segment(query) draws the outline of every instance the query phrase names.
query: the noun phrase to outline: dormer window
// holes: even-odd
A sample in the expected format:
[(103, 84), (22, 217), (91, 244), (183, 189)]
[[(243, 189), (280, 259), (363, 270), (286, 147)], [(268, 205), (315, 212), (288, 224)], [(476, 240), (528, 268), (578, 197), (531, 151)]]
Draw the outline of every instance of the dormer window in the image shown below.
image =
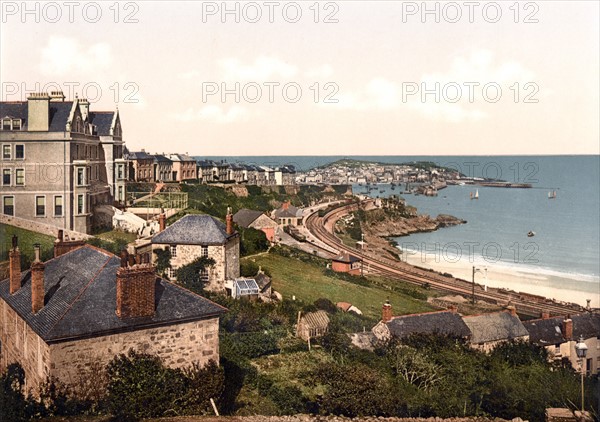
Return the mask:
[(7, 131), (11, 130), (11, 119), (7, 118), (2, 120), (2, 130), (6, 130)]
[(12, 130), (21, 130), (21, 120), (19, 119), (13, 119), (12, 122)]

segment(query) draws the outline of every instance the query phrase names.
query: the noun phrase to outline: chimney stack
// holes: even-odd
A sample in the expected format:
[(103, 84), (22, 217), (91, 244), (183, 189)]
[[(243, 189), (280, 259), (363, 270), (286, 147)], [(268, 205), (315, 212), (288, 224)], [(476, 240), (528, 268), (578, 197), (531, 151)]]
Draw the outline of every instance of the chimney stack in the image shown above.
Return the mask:
[(458, 312), (458, 307), (456, 305), (452, 304), (448, 307), (448, 309), (449, 311), (455, 314)]
[(85, 245), (85, 240), (65, 240), (64, 234), (64, 230), (60, 229), (59, 228), (57, 238), (54, 243), (54, 259), (73, 250)]
[(46, 93), (32, 93), (27, 97), (28, 103), (28, 131), (40, 131), (44, 132), (49, 130), (49, 108), (50, 96)]
[(290, 201), (287, 201), (282, 204), (282, 209), (284, 210), (288, 210), (290, 205)]
[(13, 235), (12, 240), (12, 247), (9, 253), (9, 280), (10, 278), (9, 290), (10, 294), (14, 294), (20, 289), (21, 285), (21, 256), (20, 251), (18, 247), (18, 239), (16, 235)]
[(35, 259), (31, 266), (31, 283), (32, 311), (34, 314), (40, 311), (44, 306), (44, 297), (45, 293), (44, 282), (44, 277), (45, 265), (40, 258), (40, 245), (35, 243), (34, 247), (35, 255)]
[(164, 213), (161, 213), (159, 216), (159, 232), (161, 232), (165, 230), (166, 226), (166, 217)]
[(231, 207), (227, 207), (226, 224), (226, 231), (227, 235), (232, 235), (234, 234), (233, 221), (233, 216)]
[(562, 322), (562, 329), (563, 337), (567, 340), (572, 340), (573, 338), (573, 322), (569, 315), (567, 315), (567, 316)]
[(116, 281), (117, 285), (116, 292), (116, 313), (119, 318), (127, 319), (127, 318), (150, 317), (154, 315), (155, 311), (155, 284), (156, 280), (155, 267), (150, 262), (148, 254), (138, 255), (129, 254), (125, 249), (120, 256), (121, 260), (121, 264), (117, 271)]
[(505, 307), (505, 311), (511, 315), (512, 316), (517, 316), (516, 307), (510, 303)]
[(547, 311), (543, 311), (541, 314), (541, 318), (544, 320), (549, 319), (550, 317), (550, 313)]
[(391, 320), (393, 316), (392, 311), (392, 307), (389, 301), (390, 300), (387, 300), (382, 307), (382, 323), (386, 323)]

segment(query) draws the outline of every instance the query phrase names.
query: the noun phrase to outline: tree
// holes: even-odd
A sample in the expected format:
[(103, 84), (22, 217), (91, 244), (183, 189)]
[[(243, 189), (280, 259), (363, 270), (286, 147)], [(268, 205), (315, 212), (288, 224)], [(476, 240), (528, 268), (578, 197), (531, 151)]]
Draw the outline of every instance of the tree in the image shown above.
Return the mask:
[(206, 257), (199, 257), (192, 262), (177, 269), (176, 276), (178, 283), (192, 290), (198, 291), (202, 291), (204, 287), (200, 277), (202, 270), (203, 272), (206, 268), (215, 264), (214, 259)]
[(158, 249), (154, 250), (154, 254), (157, 256), (156, 265), (157, 272), (163, 277), (167, 268), (171, 268), (170, 259), (171, 261), (171, 257), (170, 248), (164, 249)]
[(433, 360), (425, 353), (414, 348), (398, 344), (394, 344), (389, 347), (387, 354), (387, 358), (390, 366), (396, 375), (402, 378), (409, 383), (414, 385), (419, 388), (427, 391), (431, 390), (441, 379), (441, 367), (433, 362)]
[(13, 363), (8, 366), (5, 372), (0, 375), (0, 420), (5, 421), (23, 421), (27, 419), (26, 411), (28, 403), (23, 393), (25, 378), (25, 373), (23, 369), (19, 364)]

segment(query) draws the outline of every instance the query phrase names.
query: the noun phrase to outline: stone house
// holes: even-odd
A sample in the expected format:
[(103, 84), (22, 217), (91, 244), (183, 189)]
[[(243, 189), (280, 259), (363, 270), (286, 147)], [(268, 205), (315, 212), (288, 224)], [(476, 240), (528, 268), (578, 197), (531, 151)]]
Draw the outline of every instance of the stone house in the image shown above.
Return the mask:
[(246, 209), (241, 209), (233, 215), (233, 221), (241, 227), (246, 228), (252, 228), (263, 231), (270, 242), (274, 242), (279, 229), (279, 227), (277, 223), (261, 211)]
[(303, 314), (299, 312), (296, 332), (298, 337), (306, 341), (312, 338), (321, 337), (328, 332), (329, 318), (326, 311), (321, 310), (313, 312)]
[(496, 346), (504, 342), (515, 340), (529, 341), (529, 334), (525, 327), (517, 315), (514, 307), (510, 306), (504, 311), (479, 315), (463, 316), (463, 320), (471, 332), (470, 342), (472, 347), (487, 352), (491, 351)]
[(201, 278), (207, 290), (231, 294), (232, 282), (240, 276), (239, 256), (240, 240), (239, 234), (233, 229), (233, 216), (229, 212), (226, 217), (226, 225), (212, 216), (206, 215), (187, 215), (182, 218), (152, 237), (151, 244), (152, 251), (169, 248), (171, 253), (170, 268), (167, 273), (169, 279), (174, 279), (176, 270), (181, 267), (188, 264), (201, 257), (211, 258), (216, 262), (201, 274)]
[(382, 320), (371, 330), (378, 340), (386, 340), (394, 337), (400, 339), (404, 338), (416, 333), (425, 334), (432, 334), (447, 335), (467, 339), (471, 336), (471, 332), (455, 309), (399, 316), (393, 316), (392, 308), (390, 303), (386, 302), (382, 308)]
[(600, 374), (600, 314), (589, 312), (565, 317), (561, 316), (551, 317), (547, 314), (543, 314), (541, 319), (530, 320), (522, 323), (529, 333), (530, 341), (546, 348), (551, 358), (557, 360), (567, 358), (575, 370), (580, 370), (580, 360), (577, 356), (575, 346), (582, 336), (588, 349), (584, 366), (587, 375)]
[(215, 166), (215, 162), (208, 160), (197, 161), (197, 177), (200, 183), (209, 183), (215, 181), (215, 177), (216, 175), (213, 170)]
[(288, 202), (283, 203), (280, 208), (273, 211), (272, 215), (273, 219), (281, 226), (294, 226), (292, 227), (302, 226), (303, 210), (290, 204), (289, 200)]
[(89, 103), (85, 98), (66, 101), (62, 91), (49, 93), (31, 93), (25, 102), (0, 102), (0, 171), (2, 175), (0, 200), (2, 213), (64, 229), (87, 233), (104, 222), (99, 211), (103, 205), (124, 204), (126, 196), (127, 167), (123, 157), (124, 145), (119, 112), (91, 112)]
[(138, 182), (154, 182), (154, 158), (152, 155), (148, 154), (143, 149), (138, 152), (130, 152), (127, 157), (129, 164), (129, 169), (130, 173), (129, 176), (130, 180)]
[(58, 239), (55, 243), (54, 258), (41, 263), (39, 245), (30, 270), (21, 272), (20, 253), (15, 237), (13, 245), (9, 255), (10, 269), (9, 278), (0, 282), (0, 371), (16, 361), (23, 367), (26, 377), (26, 389), (36, 394), (40, 385), (51, 376), (76, 389), (80, 386), (98, 382), (98, 372), (118, 354), (125, 353), (130, 349), (159, 356), (168, 367), (178, 368), (189, 366), (195, 362), (203, 365), (212, 360), (219, 361), (219, 346), (218, 337), (219, 317), (226, 309), (198, 295), (158, 277), (148, 255), (129, 255), (125, 252), (119, 257), (93, 246)]
[(344, 252), (339, 255), (331, 259), (331, 267), (333, 271), (338, 272), (344, 272), (348, 273), (352, 275), (361, 275), (362, 267), (362, 261), (361, 259), (346, 252)]

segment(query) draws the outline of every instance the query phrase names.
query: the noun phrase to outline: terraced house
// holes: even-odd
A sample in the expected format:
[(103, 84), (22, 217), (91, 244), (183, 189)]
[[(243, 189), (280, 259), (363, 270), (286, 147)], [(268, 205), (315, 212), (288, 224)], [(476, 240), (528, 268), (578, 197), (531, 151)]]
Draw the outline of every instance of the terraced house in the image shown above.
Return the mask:
[(76, 98), (72, 101), (66, 101), (62, 91), (47, 93), (33, 93), (23, 102), (0, 102), (1, 194), (1, 211), (3, 215), (13, 216), (51, 225), (58, 228), (90, 233), (93, 227), (106, 223), (98, 206), (125, 202), (127, 169), (123, 154), (124, 144), (119, 112), (92, 112), (88, 100)]

